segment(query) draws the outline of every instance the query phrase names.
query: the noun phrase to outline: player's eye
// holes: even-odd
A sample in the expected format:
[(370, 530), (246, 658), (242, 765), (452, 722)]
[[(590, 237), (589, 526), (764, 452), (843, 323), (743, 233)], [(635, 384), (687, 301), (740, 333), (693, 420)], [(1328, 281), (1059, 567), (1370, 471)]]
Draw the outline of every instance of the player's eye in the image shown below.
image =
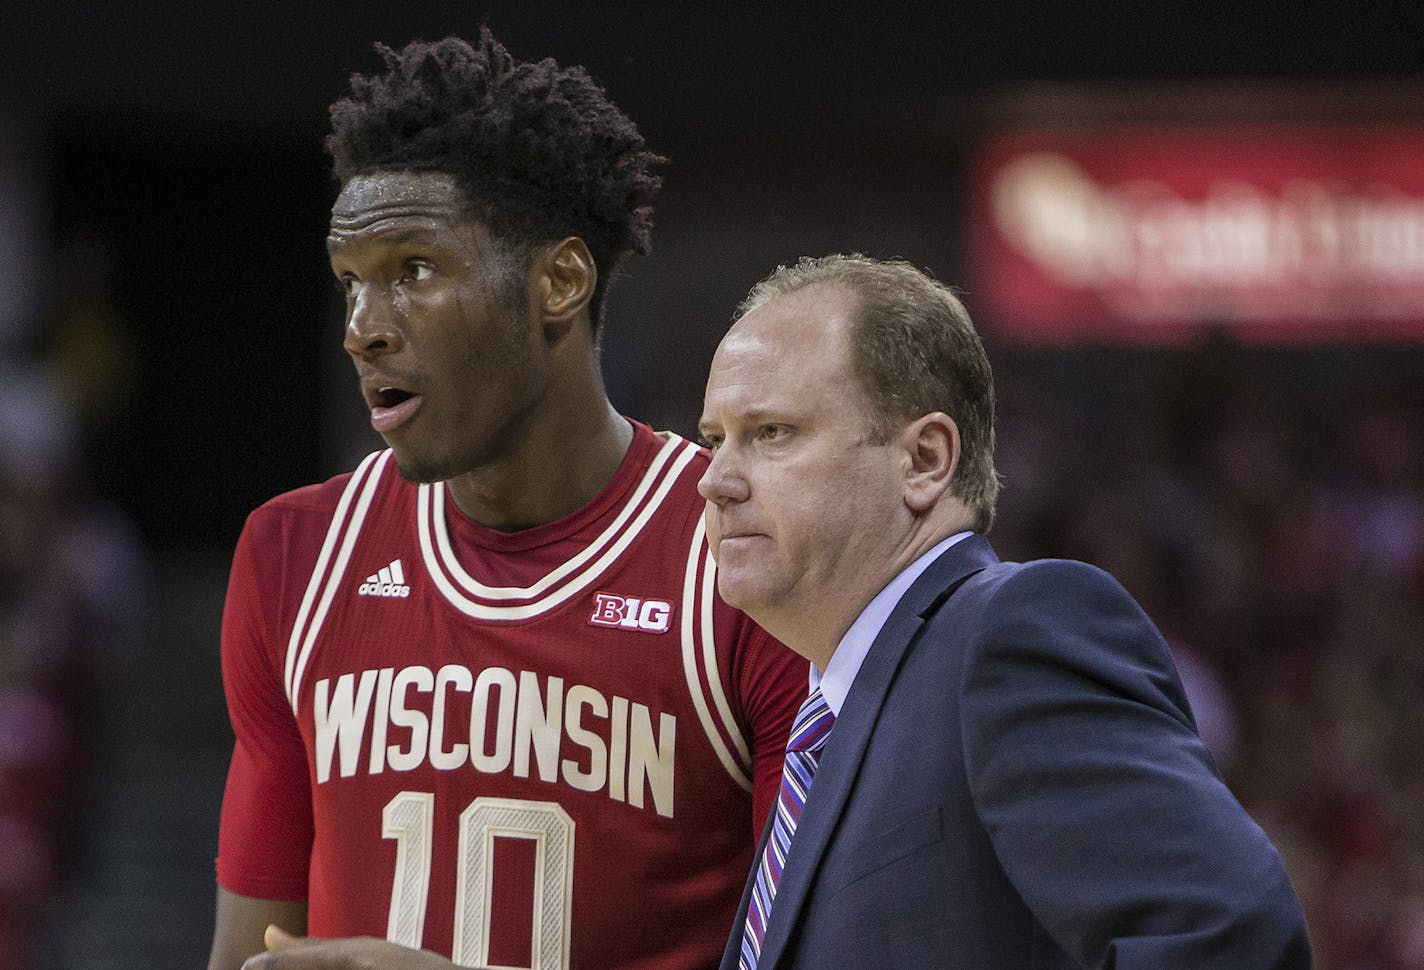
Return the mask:
[(410, 260), (404, 265), (403, 280), (418, 282), (430, 278), (434, 272), (434, 267), (425, 262), (417, 260)]
[(359, 281), (353, 276), (349, 274), (344, 274), (338, 278), (336, 282), (338, 287), (345, 297), (350, 298), (355, 296), (359, 288)]
[(771, 424), (762, 426), (758, 431), (758, 436), (760, 440), (767, 441), (772, 441), (785, 436), (786, 428), (780, 425)]
[(702, 446), (710, 451), (716, 451), (721, 445), (724, 438), (720, 435), (715, 435), (707, 434), (699, 437), (699, 442)]

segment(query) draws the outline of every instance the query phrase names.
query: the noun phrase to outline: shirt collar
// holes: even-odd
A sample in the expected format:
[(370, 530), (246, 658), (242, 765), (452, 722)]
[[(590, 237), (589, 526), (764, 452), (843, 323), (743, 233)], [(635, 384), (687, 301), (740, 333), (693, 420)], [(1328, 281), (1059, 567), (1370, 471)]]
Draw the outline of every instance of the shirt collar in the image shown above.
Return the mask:
[(874, 597), (842, 637), (824, 672), (820, 672), (813, 663), (809, 667), (810, 691), (819, 686), (832, 712), (838, 716), (856, 676), (873, 642), (904, 594), (918, 577), (946, 550), (973, 533), (964, 531), (943, 539), (900, 573)]

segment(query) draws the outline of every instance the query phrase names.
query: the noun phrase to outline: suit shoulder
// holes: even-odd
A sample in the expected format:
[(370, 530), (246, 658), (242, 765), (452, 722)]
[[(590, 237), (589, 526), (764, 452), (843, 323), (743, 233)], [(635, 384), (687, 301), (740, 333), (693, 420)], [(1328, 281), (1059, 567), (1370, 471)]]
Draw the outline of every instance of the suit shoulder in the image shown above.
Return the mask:
[(1082, 561), (1063, 559), (1040, 559), (1024, 562), (997, 562), (978, 572), (965, 583), (966, 591), (988, 600), (997, 600), (1000, 606), (1017, 600), (1036, 601), (1043, 600), (1058, 601), (1066, 597), (1078, 598), (1088, 594), (1113, 598), (1131, 598), (1119, 581), (1103, 569)]
[(959, 613), (946, 621), (971, 631), (965, 639), (966, 653), (978, 662), (1026, 663), (1035, 669), (1046, 662), (1081, 669), (1105, 669), (1124, 664), (1140, 672), (1151, 669), (1162, 690), (1175, 676), (1168, 646), (1153, 621), (1115, 577), (1094, 565), (1072, 560), (1046, 559), (1022, 563), (993, 564), (971, 579)]
[(1016, 651), (1031, 646), (1051, 653), (1068, 652), (1088, 656), (1105, 647), (1113, 654), (1145, 652), (1155, 657), (1166, 654), (1166, 644), (1146, 612), (1115, 577), (1098, 567), (1076, 560), (1044, 559), (1021, 563), (1007, 562), (993, 564), (969, 579), (947, 604), (954, 615), (945, 620), (970, 632), (970, 650), (1001, 648)]

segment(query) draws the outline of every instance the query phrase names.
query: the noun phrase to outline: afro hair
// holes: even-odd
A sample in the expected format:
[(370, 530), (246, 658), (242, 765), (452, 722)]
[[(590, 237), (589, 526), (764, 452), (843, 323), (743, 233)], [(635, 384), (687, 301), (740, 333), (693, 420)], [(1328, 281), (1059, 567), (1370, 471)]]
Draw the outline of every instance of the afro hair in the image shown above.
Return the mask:
[(338, 182), (380, 171), (428, 171), (449, 174), (466, 195), (473, 215), (519, 252), (575, 235), (584, 240), (598, 269), (598, 283), (590, 308), (595, 327), (600, 323), (606, 285), (623, 255), (650, 252), (652, 201), (662, 182), (650, 169), (667, 161), (649, 150), (633, 122), (615, 106), (582, 67), (561, 68), (555, 61), (517, 62), (486, 28), (475, 45), (453, 36), (435, 43), (415, 42), (398, 51), (377, 43), (387, 71), (377, 76), (352, 75), (349, 94), (330, 106), (332, 129), (325, 142)]

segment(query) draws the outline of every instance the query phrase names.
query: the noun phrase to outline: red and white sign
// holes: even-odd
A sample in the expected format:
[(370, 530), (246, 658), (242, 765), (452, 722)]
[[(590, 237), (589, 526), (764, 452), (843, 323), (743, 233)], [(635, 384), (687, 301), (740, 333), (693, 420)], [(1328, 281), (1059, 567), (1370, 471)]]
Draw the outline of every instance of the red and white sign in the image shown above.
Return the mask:
[(972, 177), (970, 248), (974, 269), (969, 302), (995, 333), (1006, 339), (1036, 342), (1099, 340), (1165, 344), (1192, 337), (1204, 326), (1226, 325), (1244, 340), (1292, 342), (1341, 339), (1424, 339), (1424, 124), (1385, 126), (1229, 126), (1025, 132), (999, 137), (984, 145)]

